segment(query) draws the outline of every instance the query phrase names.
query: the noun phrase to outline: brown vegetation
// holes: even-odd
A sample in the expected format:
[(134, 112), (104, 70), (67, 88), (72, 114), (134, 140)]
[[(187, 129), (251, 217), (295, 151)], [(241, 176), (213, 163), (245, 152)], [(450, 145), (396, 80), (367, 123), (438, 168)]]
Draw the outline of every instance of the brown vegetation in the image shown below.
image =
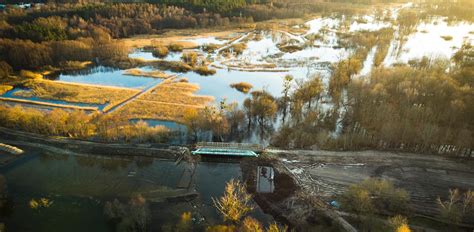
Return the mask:
[(437, 202), (440, 208), (441, 218), (451, 223), (456, 224), (461, 223), (465, 219), (474, 216), (474, 192), (470, 190), (466, 191), (463, 195), (460, 190), (456, 189), (450, 189), (448, 197), (445, 201), (438, 197)]
[(13, 86), (7, 85), (1, 85), (0, 83), (0, 95), (2, 95), (8, 91), (12, 90), (13, 88)]
[(28, 97), (31, 95), (41, 98), (55, 100), (61, 100), (69, 102), (101, 104), (109, 103), (107, 109), (125, 100), (138, 92), (138, 90), (132, 89), (105, 87), (94, 86), (78, 84), (63, 83), (46, 80), (34, 80), (36, 81), (31, 81), (25, 84), (25, 86), (32, 90), (29, 92), (17, 92), (16, 94)]
[(216, 71), (215, 69), (212, 69), (207, 66), (197, 66), (199, 67), (195, 67), (193, 71), (201, 75), (206, 76), (213, 75), (217, 72)]
[(296, 45), (283, 45), (278, 47), (280, 50), (281, 51), (287, 53), (291, 53), (299, 51), (303, 49), (303, 47)]
[(221, 45), (215, 44), (206, 44), (202, 46), (201, 49), (206, 52), (208, 53), (212, 53), (216, 50), (221, 47)]
[(446, 36), (442, 36), (440, 37), (446, 41), (450, 41), (454, 38), (453, 37), (449, 35), (444, 35)]
[(150, 61), (145, 63), (160, 69), (169, 70), (176, 72), (187, 72), (193, 70), (193, 67), (183, 62), (179, 61), (170, 61), (160, 60), (156, 61)]
[(214, 99), (212, 97), (202, 96), (196, 96), (191, 94), (200, 88), (196, 85), (191, 84), (184, 82), (165, 82), (161, 84), (151, 92), (146, 94), (135, 100), (117, 112), (119, 114), (123, 117), (131, 119), (134, 118), (141, 118), (165, 120), (182, 122), (186, 111), (191, 108), (199, 109), (204, 107)]
[(253, 87), (250, 83), (242, 82), (238, 83), (235, 83), (230, 85), (230, 87), (234, 88), (243, 93), (247, 93), (246, 94), (250, 92), (250, 91)]
[(182, 54), (181, 60), (185, 63), (189, 65), (194, 67), (197, 64), (198, 60), (198, 54), (195, 52), (186, 52)]
[(236, 43), (226, 48), (221, 50), (220, 53), (223, 54), (229, 54), (234, 53), (235, 55), (239, 55), (243, 53), (243, 52), (247, 47), (246, 43)]
[(153, 56), (160, 58), (162, 58), (166, 57), (169, 53), (169, 49), (167, 47), (163, 46), (154, 46), (152, 52)]
[(91, 116), (86, 114), (82, 111), (75, 110), (70, 112), (58, 109), (46, 112), (30, 108), (24, 108), (19, 106), (11, 107), (0, 105), (0, 126), (46, 135), (53, 135), (95, 140), (104, 141), (143, 142), (163, 142), (167, 140), (169, 135), (168, 129), (161, 127), (152, 128), (141, 122), (131, 125), (127, 119), (108, 115)]
[(213, 198), (214, 204), (218, 211), (223, 215), (224, 221), (228, 221), (236, 223), (240, 221), (246, 214), (253, 210), (251, 203), (252, 196), (246, 192), (246, 188), (244, 184), (237, 180), (230, 180), (226, 185), (225, 191), (223, 196), (217, 199)]
[(179, 52), (183, 51), (183, 47), (182, 45), (177, 43), (172, 43), (174, 44), (170, 44), (168, 47), (169, 50), (173, 52)]
[(139, 69), (129, 69), (124, 71), (124, 75), (139, 76), (156, 78), (165, 79), (169, 77), (170, 76), (161, 71), (143, 71)]

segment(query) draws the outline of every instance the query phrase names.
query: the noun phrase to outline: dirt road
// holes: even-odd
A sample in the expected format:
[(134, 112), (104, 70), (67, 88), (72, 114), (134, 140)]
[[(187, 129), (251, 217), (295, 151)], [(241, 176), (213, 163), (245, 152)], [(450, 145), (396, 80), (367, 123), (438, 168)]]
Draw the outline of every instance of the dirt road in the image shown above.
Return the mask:
[[(440, 156), (430, 155), (373, 151), (341, 152), (319, 151), (288, 151), (270, 150), (269, 153), (277, 156), (281, 163), (289, 169), (300, 182), (303, 188), (308, 189), (311, 193), (320, 197), (326, 201), (334, 200), (335, 196), (343, 192), (349, 185), (357, 183), (371, 177), (377, 177), (389, 179), (398, 187), (403, 188), (409, 192), (411, 208), (415, 214), (432, 217), (436, 217), (439, 213), (436, 200), (439, 196), (446, 198), (449, 189), (456, 188), (463, 190), (474, 189), (474, 160), (463, 160)], [(474, 227), (474, 221), (468, 223)]]

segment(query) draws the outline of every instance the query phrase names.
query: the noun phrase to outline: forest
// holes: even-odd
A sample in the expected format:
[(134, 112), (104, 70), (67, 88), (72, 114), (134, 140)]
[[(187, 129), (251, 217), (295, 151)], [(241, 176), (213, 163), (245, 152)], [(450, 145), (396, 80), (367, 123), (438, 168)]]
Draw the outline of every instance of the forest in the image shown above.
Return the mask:
[[(208, 107), (201, 113), (189, 111), (183, 116), (195, 138), (199, 131), (213, 131), (216, 138), (223, 140), (230, 139), (253, 126), (264, 128), (274, 123), (276, 117), (281, 114), (283, 125), (272, 139), (273, 144), (286, 147), (305, 148), (316, 145), (323, 148), (364, 149), (370, 148), (389, 149), (401, 149), (419, 152), (450, 150), (457, 152), (468, 152), (472, 146), (473, 112), (472, 103), (473, 49), (471, 44), (465, 44), (455, 55), (452, 60), (443, 60), (426, 58), (392, 67), (382, 67), (381, 63), (386, 56), (394, 31), (391, 27), (375, 31), (368, 31), (342, 36), (341, 46), (355, 49), (351, 56), (333, 65), (327, 91), (335, 108), (330, 112), (321, 110), (321, 101), (326, 94), (320, 76), (313, 76), (305, 80), (295, 80), (290, 76), (286, 77), (282, 97), (273, 96), (264, 90), (251, 90), (251, 85), (240, 83), (250, 95), (240, 107), (223, 101), (219, 106)], [(337, 13), (350, 14), (362, 9), (364, 4), (385, 3), (390, 1), (342, 1), (331, 2), (295, 1), (207, 1), (163, 0), (144, 3), (99, 3), (94, 1), (66, 2), (58, 1), (54, 4), (47, 4), (38, 9), (26, 9), (9, 8), (0, 13), (0, 78), (4, 81), (16, 81), (31, 78), (31, 75), (19, 75), (23, 69), (38, 71), (73, 68), (82, 62), (93, 61), (97, 64), (115, 66), (121, 63), (130, 63), (128, 48), (115, 39), (128, 37), (140, 34), (156, 34), (168, 29), (223, 27), (241, 26), (258, 21), (277, 18), (290, 18), (306, 13)], [(428, 11), (448, 17), (454, 15), (466, 20), (471, 20), (461, 6), (472, 4), (461, 0), (459, 4), (446, 4), (439, 0), (440, 7), (435, 9), (425, 6)], [(363, 61), (372, 46), (378, 46), (374, 62), (375, 67), (368, 81), (354, 80), (354, 76), (361, 71)], [(410, 11), (403, 11), (397, 21), (404, 36), (413, 31), (416, 14)], [(346, 113), (341, 123), (344, 129), (336, 139), (331, 134), (335, 129), (338, 113), (342, 108)], [(153, 50), (158, 56), (166, 56), (169, 48), (160, 47)]]

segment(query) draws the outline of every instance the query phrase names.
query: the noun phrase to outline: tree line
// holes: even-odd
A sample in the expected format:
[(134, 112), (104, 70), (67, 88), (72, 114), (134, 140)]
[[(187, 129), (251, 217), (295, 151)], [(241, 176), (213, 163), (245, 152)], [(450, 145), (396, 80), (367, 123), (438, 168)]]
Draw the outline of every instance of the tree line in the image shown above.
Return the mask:
[[(288, 98), (284, 101), (288, 106), (282, 109), (289, 109), (289, 119), (283, 125), (278, 133), (273, 139), (275, 145), (287, 147), (305, 147), (316, 146), (329, 149), (337, 148), (348, 149), (397, 149), (421, 153), (427, 152), (442, 153), (471, 154), (473, 146), (474, 107), (471, 103), (474, 99), (473, 82), (472, 78), (474, 70), (474, 50), (470, 44), (465, 44), (454, 56), (452, 61), (425, 58), (411, 61), (406, 65), (400, 65), (388, 68), (382, 67), (377, 68), (365, 79), (353, 79), (353, 74), (358, 73), (344, 67), (343, 84), (339, 84), (339, 94), (333, 95), (331, 88), (332, 78), (340, 79), (342, 66), (350, 67), (347, 61), (342, 61), (333, 72), (328, 92), (336, 107), (331, 110), (318, 110), (317, 104), (298, 96), (298, 92), (306, 86), (318, 86), (316, 79), (311, 79), (298, 84), (291, 94), (282, 94)], [(342, 130), (341, 134), (333, 135), (341, 106), (346, 111), (341, 121)], [(323, 93), (317, 88), (313, 87), (316, 98)], [(340, 99), (336, 101), (342, 94), (347, 101)], [(312, 93), (308, 89), (304, 93)], [(446, 72), (448, 66), (450, 71)]]
[(131, 123), (127, 120), (115, 115), (90, 115), (83, 111), (73, 110), (75, 111), (68, 111), (56, 109), (46, 112), (36, 109), (26, 108), (19, 106), (12, 107), (0, 105), (0, 126), (39, 134), (55, 136), (62, 136), (74, 138), (85, 139), (110, 142), (114, 141), (127, 142), (148, 142), (161, 143), (166, 142), (171, 135), (169, 130), (163, 126), (150, 127), (144, 122)]

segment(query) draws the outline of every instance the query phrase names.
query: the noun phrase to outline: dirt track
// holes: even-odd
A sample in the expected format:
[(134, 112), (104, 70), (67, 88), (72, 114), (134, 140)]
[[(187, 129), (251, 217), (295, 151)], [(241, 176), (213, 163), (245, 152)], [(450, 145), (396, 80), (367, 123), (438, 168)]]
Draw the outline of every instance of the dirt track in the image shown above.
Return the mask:
[[(270, 150), (269, 153), (276, 155), (281, 162), (298, 180), (301, 186), (326, 201), (330, 201), (345, 190), (347, 186), (360, 182), (370, 177), (379, 177), (392, 180), (396, 186), (406, 189), (410, 194), (410, 202), (413, 213), (433, 217), (438, 215), (436, 200), (438, 196), (446, 197), (449, 189), (456, 188), (463, 190), (474, 189), (474, 160), (468, 160), (452, 159), (448, 157), (429, 155), (372, 151), (348, 152), (308, 151), (286, 151)], [(474, 226), (474, 221), (468, 223)]]

